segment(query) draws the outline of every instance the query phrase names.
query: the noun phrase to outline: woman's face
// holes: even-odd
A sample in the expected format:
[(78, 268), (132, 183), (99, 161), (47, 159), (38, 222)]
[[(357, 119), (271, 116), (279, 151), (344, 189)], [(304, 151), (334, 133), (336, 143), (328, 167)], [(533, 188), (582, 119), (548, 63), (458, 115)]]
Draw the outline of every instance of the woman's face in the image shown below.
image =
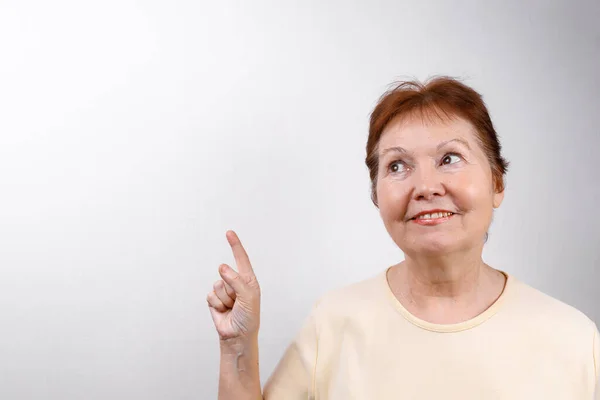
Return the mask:
[(381, 216), (388, 232), (396, 244), (408, 255), (439, 255), (483, 246), (485, 235), (490, 225), (494, 207), (500, 207), (504, 193), (495, 193), (490, 165), (478, 141), (474, 127), (467, 121), (458, 117), (448, 121), (412, 117), (391, 121), (385, 129), (379, 143), (379, 167), (376, 191)]

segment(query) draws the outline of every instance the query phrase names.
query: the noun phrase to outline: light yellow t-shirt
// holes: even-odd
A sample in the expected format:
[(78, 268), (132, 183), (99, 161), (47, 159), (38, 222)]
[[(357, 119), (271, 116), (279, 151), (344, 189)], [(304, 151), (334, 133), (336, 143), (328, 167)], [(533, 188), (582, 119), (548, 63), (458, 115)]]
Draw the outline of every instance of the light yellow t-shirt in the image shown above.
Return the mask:
[(594, 398), (594, 392), (600, 385), (600, 338), (596, 325), (581, 312), (531, 287), (508, 274), (504, 292), (491, 307), (471, 320), (451, 325), (433, 324), (417, 318), (406, 310), (390, 291), (385, 271), (376, 276), (327, 293), (319, 300), (265, 385), (263, 393), (266, 400), (350, 400), (354, 399), (383, 400), (438, 400), (495, 400), (600, 400), (600, 388)]

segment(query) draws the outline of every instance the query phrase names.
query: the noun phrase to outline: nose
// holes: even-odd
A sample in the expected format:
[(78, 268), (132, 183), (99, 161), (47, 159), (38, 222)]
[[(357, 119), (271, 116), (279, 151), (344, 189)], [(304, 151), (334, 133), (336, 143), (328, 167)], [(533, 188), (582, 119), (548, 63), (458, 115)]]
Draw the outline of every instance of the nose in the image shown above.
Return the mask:
[(413, 172), (413, 199), (418, 200), (430, 200), (436, 197), (444, 195), (446, 190), (442, 180), (441, 173), (433, 166), (422, 166)]

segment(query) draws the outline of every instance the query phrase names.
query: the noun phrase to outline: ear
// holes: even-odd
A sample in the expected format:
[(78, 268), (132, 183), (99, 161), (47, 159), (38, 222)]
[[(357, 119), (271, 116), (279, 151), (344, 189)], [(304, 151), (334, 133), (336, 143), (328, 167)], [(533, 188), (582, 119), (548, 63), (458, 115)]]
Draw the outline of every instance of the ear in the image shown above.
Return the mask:
[(495, 208), (499, 208), (504, 198), (504, 189), (503, 191), (494, 193), (493, 198), (493, 207)]

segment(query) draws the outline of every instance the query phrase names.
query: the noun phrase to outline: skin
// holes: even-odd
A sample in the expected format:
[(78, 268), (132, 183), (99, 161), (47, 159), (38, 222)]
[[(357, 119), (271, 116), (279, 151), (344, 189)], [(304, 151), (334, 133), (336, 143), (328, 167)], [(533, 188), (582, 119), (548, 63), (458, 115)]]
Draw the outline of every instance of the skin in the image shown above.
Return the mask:
[[(456, 323), (472, 318), (485, 310), (500, 296), (505, 284), (505, 275), (483, 263), (482, 256), (485, 235), (491, 223), (493, 210), (501, 205), (505, 193), (495, 193), (491, 167), (478, 141), (474, 127), (464, 119), (456, 118), (448, 120), (420, 118), (415, 116), (391, 121), (383, 132), (378, 148), (379, 166), (376, 189), (381, 218), (392, 239), (405, 255), (405, 261), (392, 267), (388, 273), (388, 281), (392, 291), (403, 305), (417, 317), (433, 323)], [(437, 225), (423, 225), (416, 223), (412, 218), (423, 211), (438, 209), (456, 213)]]
[(218, 400), (256, 400), (263, 399), (260, 382), (259, 365), (258, 333), (260, 324), (260, 288), (248, 256), (240, 240), (235, 232), (227, 230), (226, 237), (228, 242), (231, 247), (237, 267), (237, 272), (226, 264), (221, 264), (218, 271), (222, 279), (215, 282), (212, 291), (207, 294), (207, 301), (212, 318), (219, 337), (220, 351), (220, 364)]
[[(405, 254), (405, 260), (389, 269), (387, 279), (392, 291), (405, 308), (418, 318), (434, 323), (449, 324), (471, 319), (492, 305), (504, 290), (505, 276), (482, 261), (482, 253), (485, 234), (490, 226), (494, 208), (500, 207), (505, 193), (495, 193), (490, 165), (478, 141), (473, 125), (462, 119), (456, 118), (449, 120), (413, 118), (391, 121), (383, 132), (379, 145), (379, 168), (376, 189), (381, 218), (392, 239)], [(219, 381), (219, 400), (262, 399), (258, 359), (258, 332), (260, 324), (260, 288), (247, 254), (235, 232), (229, 230), (226, 235), (236, 261), (237, 271), (225, 264), (219, 267), (220, 278), (207, 296), (208, 306), (220, 340), (221, 359)], [(427, 225), (415, 223), (412, 218), (423, 211), (436, 209), (446, 210), (455, 213), (442, 221), (430, 221)]]

